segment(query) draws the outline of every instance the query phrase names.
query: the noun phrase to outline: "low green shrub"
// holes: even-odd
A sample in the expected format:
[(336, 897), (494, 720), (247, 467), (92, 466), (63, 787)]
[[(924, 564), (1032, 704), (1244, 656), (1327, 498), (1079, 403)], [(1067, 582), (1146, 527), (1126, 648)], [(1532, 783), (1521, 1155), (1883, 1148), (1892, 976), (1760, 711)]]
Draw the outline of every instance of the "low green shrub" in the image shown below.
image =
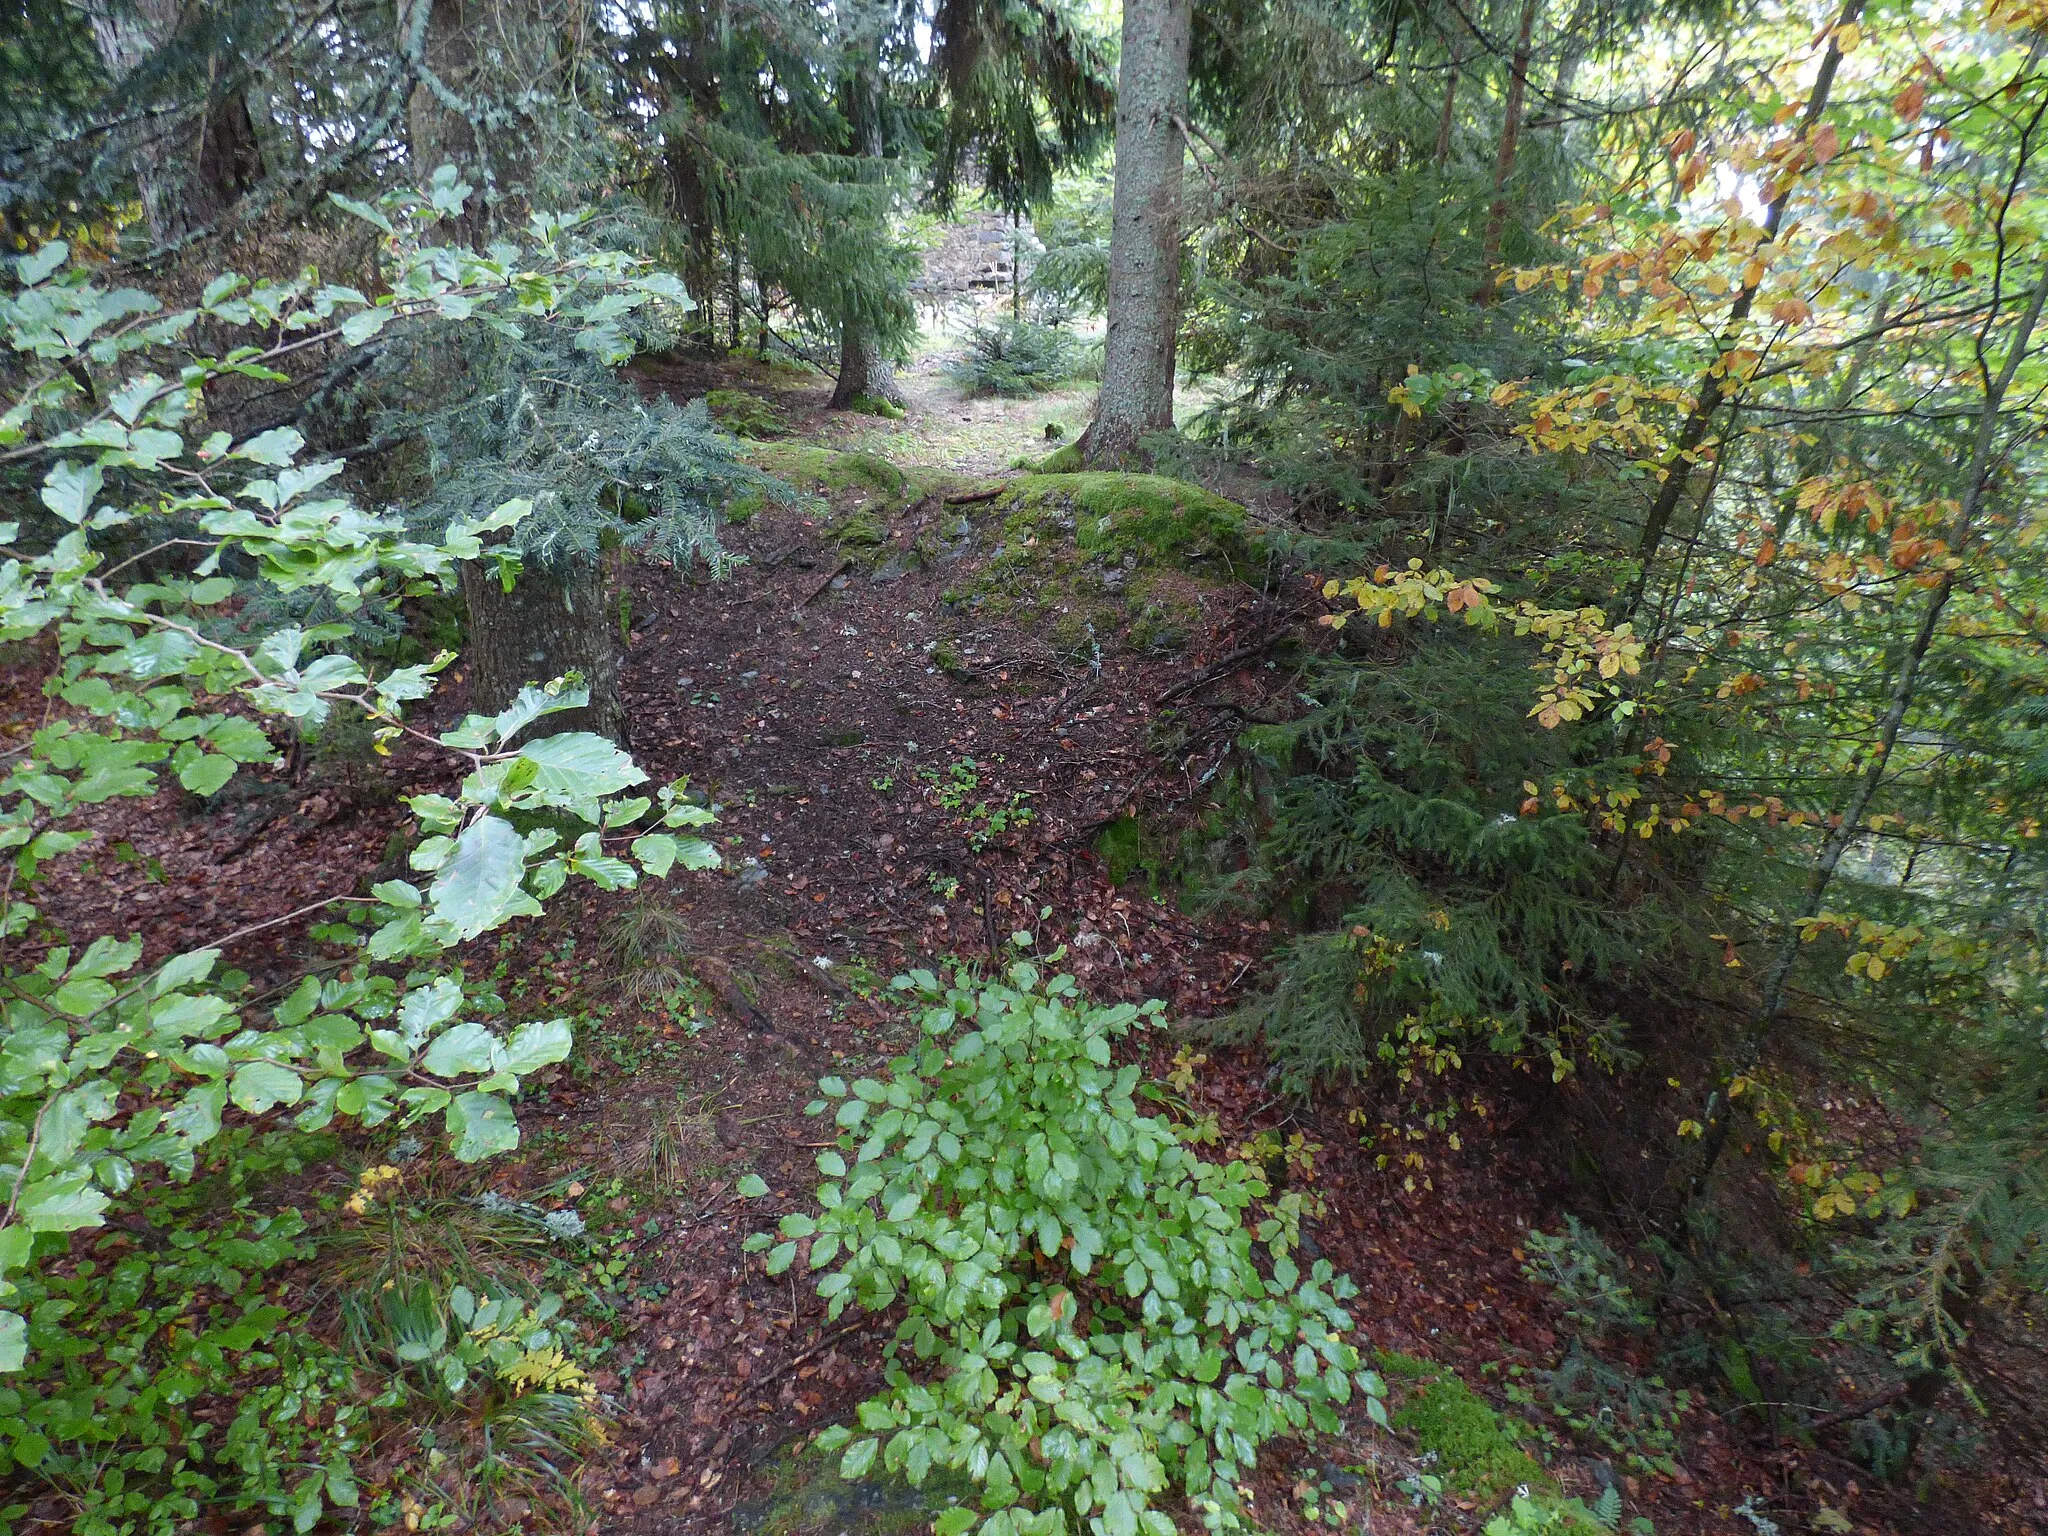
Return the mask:
[(948, 370), (956, 383), (971, 393), (1017, 398), (1052, 390), (1074, 378), (1082, 363), (1085, 349), (1077, 337), (1063, 328), (1007, 316), (993, 325), (973, 327), (969, 333), (966, 354)]
[[(0, 639), (46, 658), (53, 715), (0, 775), (1, 935), (13, 942), (0, 966), (0, 1182), (0, 1531), (15, 1523), (90, 1536), (154, 1536), (276, 1520), (308, 1533), (329, 1510), (392, 1498), (383, 1413), (414, 1401), (404, 1375), (363, 1370), (323, 1333), (310, 1275), (304, 1172), (332, 1156), (332, 1128), (389, 1129), (471, 1164), (519, 1145), (514, 1103), (525, 1081), (571, 1055), (569, 1019), (492, 1020), (449, 953), (544, 908), (573, 879), (609, 891), (718, 863), (711, 843), (677, 832), (713, 819), (672, 785), (629, 796), (648, 775), (602, 736), (527, 728), (590, 702), (579, 677), (542, 679), (494, 717), (437, 715), (439, 735), (405, 721), (409, 706), (433, 694), (454, 653), (399, 666), (382, 626), (307, 621), (376, 602), (454, 601), (463, 561), (514, 578), (518, 548), (500, 541), (537, 512), (517, 490), (419, 527), (351, 499), (341, 460), (311, 461), (302, 432), (283, 425), (237, 440), (211, 389), (223, 381), (282, 378), (275, 365), (312, 348), (329, 357), (446, 324), (451, 357), (469, 332), (530, 339), (613, 368), (631, 355), (623, 318), (681, 293), (673, 278), (573, 236), (581, 218), (534, 214), (527, 251), (500, 245), (487, 257), (421, 243), (471, 192), (444, 166), (426, 194), (349, 207), (390, 238), (382, 300), (305, 276), (279, 283), (223, 274), (179, 312), (138, 290), (100, 288), (105, 269), (55, 240), (10, 263), (0, 290), (0, 441), (22, 472), (8, 487)], [(253, 935), (189, 894), (168, 927), (192, 947), (144, 962), (145, 937), (58, 933), (40, 906), (51, 878), (105, 880), (88, 860), (129, 822), (108, 803), (177, 789), (201, 804), (286, 792), (276, 734), (363, 727), (373, 756), (401, 734), (461, 768), (460, 784), (405, 800), (420, 834), (405, 869), (309, 932), (350, 957), (257, 995), (222, 948)], [(582, 1377), (535, 1296), (491, 1308), (419, 1287), (407, 1297), (462, 1324), (406, 1338), (406, 1375), (433, 1362), (444, 1398), (497, 1383), (473, 1427), (485, 1467), (525, 1444), (563, 1468), (596, 1431)], [(587, 439), (641, 447), (710, 438), (701, 423), (621, 409)], [(580, 460), (579, 505), (627, 521), (618, 457)], [(656, 496), (681, 528), (710, 506), (673, 479)], [(491, 460), (467, 484), (531, 477), (532, 463)], [(736, 462), (719, 449), (708, 471), (729, 491)], [(296, 940), (267, 952), (286, 973), (299, 964)]]
[(1553, 1290), (1563, 1303), (1574, 1334), (1556, 1367), (1525, 1372), (1526, 1384), (1508, 1387), (1511, 1399), (1546, 1411), (1577, 1437), (1640, 1473), (1669, 1475), (1677, 1470), (1677, 1429), (1692, 1400), (1689, 1391), (1669, 1388), (1661, 1376), (1644, 1376), (1607, 1358), (1600, 1350), (1619, 1338), (1645, 1334), (1653, 1325), (1653, 1315), (1627, 1282), (1626, 1264), (1594, 1231), (1567, 1214), (1563, 1229), (1554, 1235), (1532, 1228), (1526, 1237), (1530, 1258), (1521, 1268), (1526, 1277)]
[(858, 1428), (834, 1427), (818, 1443), (842, 1451), (841, 1474), (858, 1479), (877, 1463), (919, 1485), (935, 1468), (963, 1471), (982, 1489), (981, 1511), (961, 1505), (938, 1518), (941, 1535), (1028, 1536), (1069, 1531), (1069, 1513), (1093, 1531), (1174, 1536), (1173, 1520), (1152, 1504), (1171, 1487), (1182, 1489), (1212, 1531), (1242, 1529), (1236, 1487), (1271, 1438), (1339, 1429), (1338, 1410), (1362, 1390), (1368, 1412), (1383, 1423), (1382, 1385), (1346, 1340), (1351, 1282), (1320, 1260), (1307, 1279), (1282, 1251), (1259, 1258), (1244, 1215), (1268, 1189), (1256, 1164), (1203, 1162), (1164, 1120), (1134, 1106), (1139, 1068), (1112, 1065), (1115, 1041), (1158, 1018), (1162, 1004), (1091, 1006), (1069, 976), (1044, 981), (1036, 967), (1020, 962), (986, 983), (916, 972), (894, 984), (922, 1007), (923, 1044), (871, 1080), (824, 1079), (810, 1113), (833, 1115), (839, 1146), (819, 1156), (818, 1213), (784, 1216), (779, 1231), (748, 1240), (778, 1274), (804, 1258), (835, 1317), (848, 1306), (905, 1309), (885, 1390), (858, 1408)]

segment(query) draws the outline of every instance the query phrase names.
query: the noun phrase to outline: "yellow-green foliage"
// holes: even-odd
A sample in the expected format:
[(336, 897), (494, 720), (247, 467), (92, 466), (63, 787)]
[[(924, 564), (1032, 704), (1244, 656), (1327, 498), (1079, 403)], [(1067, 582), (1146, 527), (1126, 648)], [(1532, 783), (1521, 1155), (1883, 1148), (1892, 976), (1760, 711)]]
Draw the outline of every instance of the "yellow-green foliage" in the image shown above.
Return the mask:
[(1406, 1356), (1387, 1354), (1377, 1362), (1390, 1381), (1409, 1383), (1405, 1401), (1393, 1417), (1393, 1427), (1412, 1435), (1420, 1449), (1437, 1453), (1445, 1483), (1458, 1494), (1492, 1505), (1508, 1498), (1519, 1485), (1544, 1490), (1553, 1486), (1543, 1467), (1519, 1445), (1508, 1424), (1452, 1371)]

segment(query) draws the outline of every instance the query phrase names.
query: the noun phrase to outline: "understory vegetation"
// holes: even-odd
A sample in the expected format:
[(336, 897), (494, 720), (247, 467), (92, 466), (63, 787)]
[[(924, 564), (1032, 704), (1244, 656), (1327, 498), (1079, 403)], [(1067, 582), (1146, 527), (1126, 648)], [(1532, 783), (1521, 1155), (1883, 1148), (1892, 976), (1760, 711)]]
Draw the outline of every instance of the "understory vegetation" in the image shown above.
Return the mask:
[(2048, 1283), (2048, 651), (2043, 612), (2048, 7), (2036, 0), (1374, 3), (1348, 0), (586, 6), (9, 0), (0, 47), (0, 1533), (928, 1531), (1008, 1536), (2016, 1531), (2048, 1519), (2043, 1292)]

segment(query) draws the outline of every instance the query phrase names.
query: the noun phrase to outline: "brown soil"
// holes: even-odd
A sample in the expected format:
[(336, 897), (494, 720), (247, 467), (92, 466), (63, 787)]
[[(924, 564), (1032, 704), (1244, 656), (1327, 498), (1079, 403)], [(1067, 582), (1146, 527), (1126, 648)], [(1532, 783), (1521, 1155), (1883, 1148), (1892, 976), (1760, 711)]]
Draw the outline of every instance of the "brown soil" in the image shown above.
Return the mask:
[[(728, 539), (747, 561), (727, 578), (649, 566), (634, 573), (626, 686), (636, 756), (657, 780), (687, 774), (718, 803), (724, 872), (675, 878), (646, 896), (570, 900), (516, 939), (516, 968), (589, 1007), (581, 1073), (562, 1071), (522, 1111), (526, 1148), (486, 1173), (503, 1192), (567, 1191), (624, 1265), (609, 1294), (619, 1310), (601, 1384), (617, 1404), (618, 1432), (588, 1481), (599, 1530), (711, 1536), (766, 1490), (772, 1453), (846, 1414), (877, 1382), (890, 1322), (854, 1315), (834, 1326), (801, 1281), (768, 1278), (740, 1243), (807, 1199), (821, 1130), (801, 1113), (817, 1075), (873, 1064), (903, 1037), (880, 982), (902, 967), (954, 958), (985, 965), (1027, 931), (1100, 997), (1165, 998), (1176, 1021), (1216, 1016), (1256, 987), (1273, 937), (1266, 922), (1239, 914), (1192, 916), (1134, 883), (1119, 889), (1090, 845), (1096, 830), (1136, 803), (1159, 815), (1201, 806), (1207, 776), (1231, 749), (1234, 714), (1163, 697), (1290, 619), (1260, 592), (1219, 588), (1204, 599), (1206, 630), (1184, 656), (1142, 657), (1105, 638), (1100, 664), (1061, 655), (1043, 635), (947, 602), (987, 549), (887, 580), (841, 564), (825, 507), (771, 507)], [(1522, 1233), (1556, 1218), (1560, 1180), (1519, 1141), (1511, 1096), (1464, 1122), (1463, 1150), (1431, 1146), (1422, 1172), (1378, 1168), (1338, 1094), (1309, 1107), (1281, 1100), (1255, 1055), (1203, 1046), (1191, 1107), (1217, 1114), (1229, 1144), (1261, 1128), (1321, 1142), (1315, 1184), (1329, 1205), (1311, 1240), (1358, 1281), (1361, 1340), (1446, 1363), (1496, 1401), (1502, 1367), (1553, 1362), (1566, 1330), (1552, 1299), (1520, 1275)], [(54, 911), (78, 931), (142, 929), (158, 954), (199, 933), (270, 919), (364, 879), (404, 819), (383, 788), (328, 784), (301, 771), (258, 776), (239, 806), (197, 814), (169, 796), (123, 808), (121, 834), (140, 855), (55, 892)], [(1910, 1505), (1833, 1456), (1733, 1442), (1708, 1413), (1692, 1415), (1678, 1477), (1626, 1479), (1630, 1515), (1649, 1514), (1663, 1534), (1753, 1531), (1732, 1510), (1749, 1493), (1791, 1532), (1827, 1503), (1864, 1531), (1969, 1528)], [(928, 363), (911, 375), (909, 419), (823, 418), (825, 387), (676, 363), (646, 369), (649, 388), (752, 387), (787, 411), (798, 436), (979, 476), (1044, 447), (1048, 415), (1078, 427), (1083, 398), (966, 405)], [(1371, 1530), (1476, 1529), (1486, 1510), (1416, 1509), (1390, 1486), (1409, 1452), (1361, 1423), (1341, 1450), (1277, 1447), (1263, 1460), (1257, 1508), (1274, 1531), (1305, 1530), (1289, 1491), (1299, 1468), (1363, 1461), (1387, 1469)], [(633, 899), (664, 904), (679, 917), (703, 1027), (638, 1001), (600, 946)], [(1981, 1488), (1975, 1529), (2027, 1530), (2029, 1484)], [(888, 523), (887, 545), (905, 548), (934, 522), (986, 510), (926, 498)], [(1206, 700), (1260, 703), (1255, 659), (1217, 671)], [(948, 810), (926, 778), (970, 758), (979, 781), (965, 806)], [(1016, 796), (1031, 816), (977, 847), (971, 804), (1008, 807)], [(1592, 1493), (1594, 1459), (1567, 1450), (1555, 1468), (1566, 1489)], [(392, 782), (425, 787), (435, 770), (401, 752)], [(771, 1197), (741, 1202), (734, 1186), (749, 1171), (766, 1178)], [(279, 950), (273, 933), (235, 951), (251, 967)], [(1179, 1042), (1158, 1040), (1150, 1064), (1163, 1075)], [(15, 718), (37, 719), (41, 704), (24, 692)]]

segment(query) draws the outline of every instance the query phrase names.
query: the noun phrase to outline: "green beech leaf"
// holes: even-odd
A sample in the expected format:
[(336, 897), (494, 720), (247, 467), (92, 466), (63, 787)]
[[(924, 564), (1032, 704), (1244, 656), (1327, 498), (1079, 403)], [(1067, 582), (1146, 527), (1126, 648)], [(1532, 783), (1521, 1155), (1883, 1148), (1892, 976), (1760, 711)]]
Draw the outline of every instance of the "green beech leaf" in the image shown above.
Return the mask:
[(237, 765), (234, 759), (223, 754), (214, 753), (203, 755), (189, 762), (179, 770), (179, 782), (187, 790), (202, 797), (210, 797), (224, 787), (234, 775)]
[(306, 443), (304, 436), (296, 428), (281, 427), (271, 429), (244, 441), (230, 451), (230, 456), (263, 465), (277, 467), (289, 465)]
[(523, 1075), (544, 1066), (567, 1059), (573, 1046), (572, 1029), (567, 1019), (528, 1022), (517, 1028), (506, 1043), (503, 1070)]
[(109, 1202), (107, 1195), (92, 1186), (88, 1173), (79, 1171), (32, 1181), (24, 1188), (17, 1206), (17, 1217), (32, 1232), (65, 1232), (102, 1225), (102, 1214)]
[(865, 1475), (874, 1462), (879, 1442), (872, 1438), (865, 1438), (854, 1442), (848, 1447), (841, 1459), (839, 1470), (841, 1477), (850, 1480), (857, 1479)]
[(61, 239), (47, 241), (33, 252), (18, 258), (15, 269), (15, 276), (23, 288), (31, 288), (42, 282), (63, 266), (70, 254), (69, 243)]
[(298, 1073), (275, 1063), (261, 1060), (248, 1062), (236, 1070), (229, 1086), (229, 1097), (236, 1106), (252, 1114), (260, 1114), (278, 1105), (296, 1105), (304, 1088)]
[(551, 735), (521, 747), (519, 758), (536, 766), (528, 792), (538, 803), (567, 806), (604, 797), (647, 780), (647, 774), (636, 766), (629, 755), (606, 738), (586, 731)]
[(45, 505), (59, 517), (72, 524), (81, 524), (92, 509), (92, 504), (103, 486), (103, 473), (97, 464), (82, 466), (66, 461), (60, 463), (47, 474), (40, 496)]
[(426, 1071), (441, 1078), (492, 1071), (496, 1040), (489, 1030), (474, 1022), (465, 1021), (454, 1025), (433, 1039), (420, 1063)]
[(520, 1139), (516, 1118), (508, 1102), (495, 1094), (473, 1091), (455, 1097), (446, 1109), (446, 1121), (457, 1160), (471, 1162), (515, 1149)]
[(441, 868), (429, 892), (434, 917), (451, 925), (461, 939), (473, 938), (507, 918), (520, 893), (525, 859), (523, 840), (511, 824), (496, 816), (485, 816), (470, 824), (456, 840), (453, 854)]

